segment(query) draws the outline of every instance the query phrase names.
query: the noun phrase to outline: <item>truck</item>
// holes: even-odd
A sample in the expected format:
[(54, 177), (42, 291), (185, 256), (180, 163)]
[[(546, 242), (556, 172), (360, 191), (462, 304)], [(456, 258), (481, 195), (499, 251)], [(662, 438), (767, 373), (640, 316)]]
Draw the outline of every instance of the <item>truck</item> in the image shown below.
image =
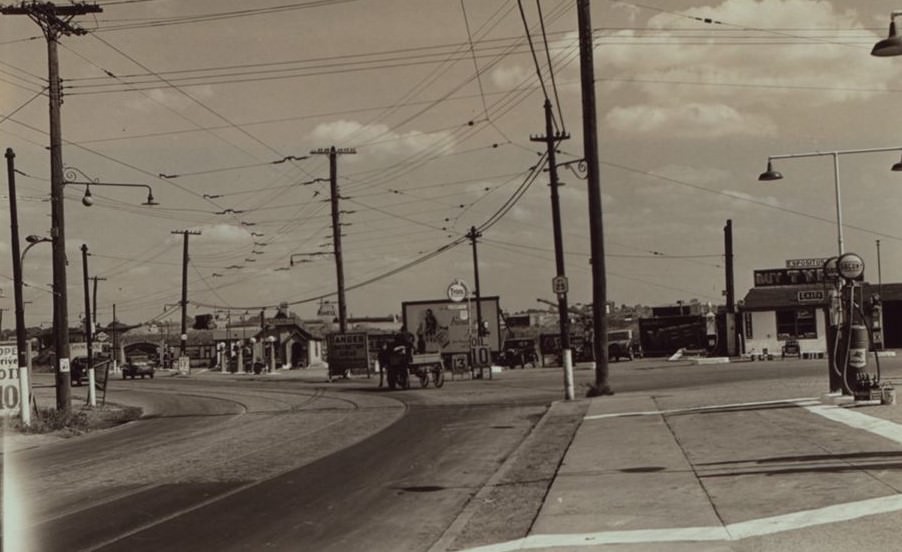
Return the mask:
[(623, 329), (621, 330), (610, 330), (607, 335), (608, 339), (608, 356), (609, 360), (619, 360), (623, 358), (632, 361), (637, 352), (636, 342), (633, 337), (633, 333), (631, 329)]

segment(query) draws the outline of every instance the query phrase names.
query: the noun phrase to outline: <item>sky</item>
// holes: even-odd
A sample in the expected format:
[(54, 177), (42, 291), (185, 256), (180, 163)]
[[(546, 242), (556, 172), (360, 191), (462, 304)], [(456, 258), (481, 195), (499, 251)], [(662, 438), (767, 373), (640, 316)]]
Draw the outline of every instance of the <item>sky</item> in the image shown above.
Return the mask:
[[(68, 308), (73, 325), (84, 312), (81, 245), (89, 246), (89, 275), (98, 277), (98, 320), (133, 323), (172, 318), (181, 296), (183, 231), (189, 231), (188, 315), (231, 310), (233, 315), (286, 303), (301, 317), (314, 317), (320, 299), (334, 300), (337, 286), (332, 244), (328, 155), (310, 153), (324, 147), (348, 148), (336, 161), (347, 308), (350, 317), (401, 313), (401, 302), (444, 298), (449, 284), (458, 278), (474, 288), (473, 251), (465, 235), (474, 226), (483, 232), (477, 247), (481, 295), (496, 296), (507, 313), (546, 307), (536, 299), (553, 299), (554, 247), (548, 172), (542, 165), (545, 95), (552, 101), (556, 129), (570, 137), (558, 145), (558, 164), (584, 156), (575, 0), (227, 0), (100, 0), (102, 12), (73, 19), (87, 34), (61, 37), (63, 161), (71, 181), (92, 181), (93, 206), (82, 205), (83, 184), (65, 187)], [(668, 305), (678, 301), (725, 302), (724, 225), (732, 220), (737, 298), (753, 286), (753, 270), (783, 267), (787, 259), (834, 256), (838, 250), (832, 156), (774, 160), (783, 181), (758, 182), (770, 155), (902, 147), (898, 121), (902, 105), (902, 59), (872, 57), (869, 50), (886, 35), (894, 2), (837, 0), (591, 0), (607, 294), (615, 304)], [(25, 15), (0, 15), (0, 146), (14, 149), (20, 235), (50, 235), (47, 46), (37, 25)], [(897, 214), (902, 174), (889, 171), (898, 152), (839, 154), (845, 249), (862, 255), (869, 281), (902, 282), (902, 219)], [(587, 182), (566, 166), (559, 169), (563, 240), (571, 303), (592, 303)], [(23, 266), (27, 325), (51, 325), (51, 247), (40, 243), (28, 252)], [(0, 308), (13, 312), (8, 196), (2, 189), (0, 211)], [(148, 185), (159, 205), (145, 206), (146, 189), (102, 184)]]

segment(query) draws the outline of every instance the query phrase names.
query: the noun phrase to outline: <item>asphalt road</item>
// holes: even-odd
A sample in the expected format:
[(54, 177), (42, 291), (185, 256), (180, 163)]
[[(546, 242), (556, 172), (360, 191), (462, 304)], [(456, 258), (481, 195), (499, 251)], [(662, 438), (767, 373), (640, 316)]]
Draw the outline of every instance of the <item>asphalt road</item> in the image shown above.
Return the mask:
[[(449, 380), (444, 387), (391, 392), (376, 389), (374, 380), (356, 379), (329, 384), (321, 381), (207, 374), (187, 379), (170, 377), (112, 383), (109, 400), (143, 407), (146, 418), (122, 427), (3, 455), (4, 471), (20, 472), (20, 493), (10, 499), (25, 522), (31, 550), (326, 550), (428, 550), (438, 539), (452, 540), (449, 529), (503, 464), (515, 453), (537, 472), (534, 482), (524, 475), (506, 497), (494, 496), (504, 511), (483, 507), (469, 524), (457, 524), (457, 530), (524, 532), (540, 505), (555, 467), (580, 419), (577, 415), (554, 428), (557, 444), (531, 456), (519, 450), (552, 400), (562, 399), (562, 376), (559, 368), (508, 371), (489, 380)], [(823, 361), (795, 361), (790, 371), (781, 362), (701, 366), (644, 360), (611, 364), (611, 381), (616, 391), (669, 390), (759, 379), (774, 380), (816, 376), (826, 370)], [(580, 388), (594, 379), (592, 370), (578, 369), (575, 378)], [(505, 528), (485, 522), (496, 515), (508, 520)]]

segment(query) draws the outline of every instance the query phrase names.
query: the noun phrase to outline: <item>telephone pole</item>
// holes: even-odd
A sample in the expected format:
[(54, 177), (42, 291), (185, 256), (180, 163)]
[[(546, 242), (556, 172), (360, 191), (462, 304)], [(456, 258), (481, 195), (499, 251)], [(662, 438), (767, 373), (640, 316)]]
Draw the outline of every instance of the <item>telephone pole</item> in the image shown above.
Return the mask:
[[(552, 215), (556, 268), (556, 275), (555, 282), (566, 282), (559, 195), (559, 184), (556, 162), (556, 148), (559, 142), (570, 137), (566, 132), (553, 132), (552, 115), (552, 105), (550, 100), (546, 98), (544, 106), (546, 132), (545, 136), (531, 136), (529, 140), (537, 142), (545, 142), (547, 149), (551, 194)], [(564, 368), (565, 396), (566, 400), (572, 400), (574, 396), (574, 388), (572, 354), (570, 342), (570, 335), (569, 312), (566, 289), (557, 290), (559, 318), (562, 363)]]
[(485, 334), (482, 315), (480, 292), (480, 287), (477, 250), (477, 239), (482, 237), (482, 233), (477, 231), (476, 226), (472, 226), (466, 236), (471, 241), (473, 257), (476, 306), (477, 322), (477, 335), (482, 346), (482, 338)]
[(330, 195), (333, 237), (333, 249), (336, 267), (339, 325), (340, 332), (345, 333), (347, 329), (347, 312), (345, 300), (345, 293), (343, 263), (341, 243), (341, 228), (339, 204), (340, 197), (337, 181), (337, 156), (341, 154), (356, 154), (356, 150), (352, 148), (337, 148), (332, 145), (329, 149), (321, 148), (311, 151), (311, 154), (324, 154), (329, 156), (330, 170)]
[(180, 357), (186, 355), (187, 327), (187, 268), (189, 260), (188, 248), (189, 244), (189, 235), (201, 235), (200, 231), (183, 230), (181, 231), (171, 231), (172, 234), (183, 234), (183, 260), (182, 273), (181, 310), (180, 354)]
[(587, 168), (587, 194), (589, 207), (590, 245), (592, 267), (594, 351), (595, 365), (595, 382), (589, 393), (590, 397), (614, 394), (608, 383), (609, 369), (608, 365), (607, 336), (608, 323), (606, 314), (607, 300), (605, 259), (603, 233), (600, 170), (598, 152), (594, 67), (593, 40), (589, 0), (577, 0), (578, 32), (579, 40), (583, 130), (584, 142), (584, 158)]
[(18, 6), (0, 6), (0, 15), (26, 15), (41, 27), (47, 43), (48, 59), (50, 160), (51, 168), (51, 230), (53, 261), (53, 327), (54, 331), (56, 406), (58, 411), (69, 413), (71, 409), (71, 381), (69, 369), (69, 345), (67, 299), (66, 262), (63, 196), (63, 170), (60, 108), (62, 104), (57, 45), (61, 36), (84, 35), (87, 31), (70, 24), (75, 16), (102, 12), (102, 8), (96, 5), (77, 4), (57, 6), (50, 2), (24, 2)]
[(96, 328), (97, 322), (97, 303), (98, 285), (98, 281), (104, 281), (108, 280), (104, 277), (93, 276), (90, 280), (93, 280), (93, 307), (92, 312), (94, 324)]

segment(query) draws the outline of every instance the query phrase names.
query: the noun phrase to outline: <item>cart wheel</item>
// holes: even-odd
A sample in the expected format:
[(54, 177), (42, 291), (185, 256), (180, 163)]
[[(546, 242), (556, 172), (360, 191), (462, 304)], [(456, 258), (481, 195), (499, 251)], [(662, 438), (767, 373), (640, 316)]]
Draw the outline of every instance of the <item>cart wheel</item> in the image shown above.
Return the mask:
[(429, 383), (429, 371), (427, 370), (423, 370), (418, 374), (419, 380), (420, 378), (421, 387), (424, 388), (428, 387)]
[(438, 388), (442, 387), (444, 383), (444, 375), (442, 366), (437, 366), (433, 371), (433, 378), (435, 387)]

